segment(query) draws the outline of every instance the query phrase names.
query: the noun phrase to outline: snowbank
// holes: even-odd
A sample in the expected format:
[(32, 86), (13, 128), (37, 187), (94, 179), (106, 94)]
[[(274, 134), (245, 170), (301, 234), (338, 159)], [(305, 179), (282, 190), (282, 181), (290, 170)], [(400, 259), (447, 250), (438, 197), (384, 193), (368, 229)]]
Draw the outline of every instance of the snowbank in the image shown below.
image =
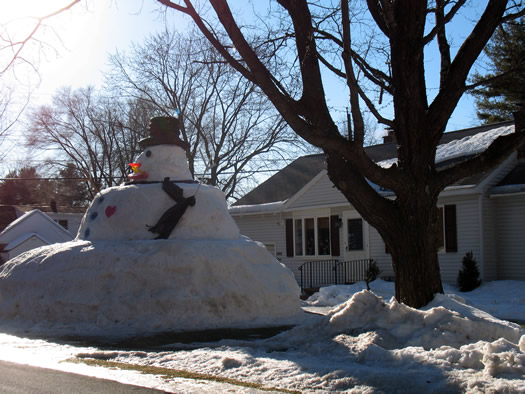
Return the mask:
[(245, 328), (296, 323), (303, 314), (299, 302), (299, 288), (290, 271), (271, 256), (262, 245), (244, 237), (237, 240), (179, 240), (135, 241), (75, 241), (39, 248), (21, 255), (5, 264), (0, 274), (0, 322), (11, 327), (23, 327), (34, 332), (51, 332), (60, 334), (117, 337), (149, 334), (166, 331), (200, 330), (226, 327)]
[[(502, 338), (517, 345), (525, 332), (516, 324), (495, 319), (479, 317), (472, 313), (467, 317), (455, 311), (454, 303), (465, 310), (465, 306), (443, 295), (437, 295), (433, 302), (437, 306), (427, 310), (418, 310), (399, 303), (393, 298), (387, 303), (371, 292), (364, 290), (353, 295), (351, 299), (335, 308), (329, 314), (329, 326), (337, 332), (346, 332), (358, 330), (362, 332), (374, 331), (378, 336), (377, 342), (384, 348), (393, 349), (415, 346), (421, 347), (427, 350), (444, 346), (459, 347), (465, 344), (482, 340), (493, 341)], [(446, 304), (447, 308), (442, 305)]]
[[(479, 306), (492, 305), (498, 300), (509, 299), (509, 304), (498, 304), (511, 311), (511, 301), (517, 311), (525, 298), (525, 286), (520, 281), (506, 281), (483, 284), (479, 292), (452, 294), (452, 288), (447, 288), (448, 295), (438, 296), (425, 310), (416, 310), (399, 304), (390, 298), (393, 291), (393, 284), (379, 280), (371, 283), (372, 292), (366, 292), (364, 282), (353, 285), (324, 288), (316, 295), (303, 304), (314, 309), (331, 308), (326, 315), (312, 314), (294, 328), (269, 339), (259, 340), (226, 340), (210, 343), (177, 344), (165, 346), (156, 351), (82, 348), (0, 334), (0, 358), (68, 370), (80, 364), (64, 361), (76, 356), (80, 360), (90, 358), (144, 366), (181, 370), (259, 384), (272, 388), (313, 392), (375, 392), (404, 393), (408, 392), (445, 393), (525, 392), (525, 330), (515, 324), (499, 320), (488, 313), (467, 304), (476, 302)], [(167, 378), (160, 382), (158, 375), (149, 377), (149, 387), (175, 392), (201, 392), (212, 386), (195, 386), (201, 379), (190, 382)], [(122, 370), (94, 368), (86, 373), (132, 383), (139, 377), (125, 377)], [(212, 391), (245, 392), (247, 387), (213, 386)], [(325, 305), (334, 303), (335, 298), (342, 299), (348, 297), (333, 308)], [(506, 288), (511, 296), (506, 297)]]

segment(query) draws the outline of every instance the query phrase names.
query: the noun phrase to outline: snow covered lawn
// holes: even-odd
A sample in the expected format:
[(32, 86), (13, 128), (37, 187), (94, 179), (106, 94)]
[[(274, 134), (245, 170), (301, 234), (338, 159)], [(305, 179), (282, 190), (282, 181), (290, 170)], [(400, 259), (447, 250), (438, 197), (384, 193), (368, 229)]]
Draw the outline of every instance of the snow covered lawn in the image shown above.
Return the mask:
[[(265, 387), (302, 391), (392, 392), (525, 392), (525, 329), (516, 324), (498, 318), (525, 322), (525, 281), (502, 281), (487, 283), (471, 293), (460, 293), (451, 287), (446, 288), (446, 295), (440, 295), (423, 310), (415, 310), (392, 300), (393, 284), (378, 280), (371, 284), (372, 292), (366, 292), (364, 283), (347, 286), (329, 286), (303, 303), (305, 309), (319, 314), (310, 314), (294, 328), (268, 339), (250, 340), (225, 340), (218, 342), (169, 345), (156, 351), (103, 349), (56, 344), (48, 341), (24, 339), (19, 336), (0, 335), (0, 359), (29, 363), (29, 359), (40, 360), (42, 365), (65, 369), (80, 368), (65, 360), (75, 356), (80, 360), (91, 359), (120, 363), (188, 371), (195, 374), (196, 379), (164, 378), (152, 375), (144, 375), (98, 367), (97, 373), (109, 378), (179, 392), (194, 392), (231, 390), (239, 392), (258, 390), (236, 385), (236, 381), (258, 383)], [(232, 379), (230, 383), (207, 381), (209, 375)]]

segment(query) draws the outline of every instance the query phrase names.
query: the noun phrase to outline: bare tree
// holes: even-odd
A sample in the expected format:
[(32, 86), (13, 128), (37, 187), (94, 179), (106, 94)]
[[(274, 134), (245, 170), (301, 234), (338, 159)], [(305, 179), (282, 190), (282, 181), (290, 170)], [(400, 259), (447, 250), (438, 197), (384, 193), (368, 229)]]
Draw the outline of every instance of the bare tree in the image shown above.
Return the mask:
[[(38, 59), (45, 48), (51, 48), (50, 44), (45, 41), (40, 35), (42, 30), (46, 30), (48, 21), (70, 9), (81, 0), (74, 0), (55, 10), (46, 15), (21, 17), (14, 20), (1, 20), (0, 25), (0, 140), (0, 145), (17, 123), (27, 106), (31, 92), (30, 86), (24, 94), (25, 98), (21, 101), (15, 98), (15, 86), (20, 90), (21, 83), (17, 81), (19, 75), (25, 75), (28, 71), (38, 74)], [(26, 13), (31, 14), (29, 8)]]
[(206, 40), (196, 37), (195, 31), (182, 35), (166, 31), (150, 38), (142, 45), (134, 47), (128, 56), (118, 53), (110, 58), (115, 69), (108, 83), (115, 89), (122, 88), (122, 95), (149, 101), (159, 114), (170, 115), (179, 114), (183, 121), (182, 138), (190, 144), (188, 155), (190, 170), (194, 175), (202, 174), (207, 166), (206, 181), (210, 184), (219, 186), (225, 193), (227, 198), (237, 198), (245, 191), (241, 188), (266, 166), (270, 158), (288, 159), (301, 150), (289, 146), (304, 146), (256, 85), (234, 72), (222, 59)]
[[(456, 165), (438, 170), (435, 164), (436, 147), (459, 100), (467, 89), (465, 82), (476, 60), (498, 26), (525, 13), (521, 1), (490, 0), (468, 36), (453, 57), (446, 29), (466, 1), (437, 0), (433, 2), (415, 0), (397, 1), (367, 0), (358, 21), (350, 13), (349, 0), (344, 0), (335, 8), (327, 2), (300, 0), (278, 0), (280, 13), (287, 18), (289, 29), (259, 24), (268, 31), (256, 33), (268, 42), (281, 42), (282, 47), (293, 45), (295, 55), (289, 57), (288, 67), (298, 71), (301, 87), (299, 94), (294, 94), (283, 81), (275, 76), (250, 42), (253, 31), (240, 24), (233, 14), (226, 0), (209, 0), (213, 11), (209, 14), (198, 13), (191, 0), (157, 0), (162, 4), (190, 16), (203, 34), (230, 65), (246, 79), (258, 85), (296, 133), (310, 143), (323, 149), (327, 157), (328, 175), (334, 184), (369, 223), (375, 227), (384, 239), (392, 255), (397, 300), (414, 307), (420, 307), (432, 300), (434, 294), (443, 292), (438, 263), (438, 211), (436, 205), (439, 194), (448, 185), (464, 177), (491, 168), (506, 158), (525, 138), (525, 132), (521, 131), (499, 138), (484, 152)], [(398, 163), (390, 168), (383, 168), (372, 162), (363, 149), (364, 133), (363, 106), (396, 135), (398, 149)], [(350, 139), (338, 130), (327, 104), (321, 69), (322, 64), (344, 80), (348, 88), (353, 134)], [(424, 55), (425, 48), (433, 41), (437, 42), (441, 62), (439, 91), (434, 95), (429, 94), (426, 87)], [(380, 45), (373, 49), (360, 45), (357, 32), (362, 20), (369, 21), (368, 32), (372, 31)], [(385, 115), (378, 105), (383, 95), (388, 95), (393, 105), (393, 118)], [(377, 192), (366, 180), (395, 192), (395, 200), (387, 199)], [(328, 41), (333, 51), (322, 51)], [(364, 2), (352, 2), (352, 6), (364, 6)], [(218, 22), (223, 30), (210, 28)], [(233, 44), (236, 52), (228, 50)]]
[(91, 197), (103, 187), (110, 187), (119, 183), (125, 178), (129, 168), (129, 164), (137, 154), (138, 139), (142, 136), (138, 129), (144, 134), (145, 125), (137, 126), (137, 119), (128, 117), (130, 113), (135, 114), (138, 105), (131, 107), (122, 105), (119, 101), (95, 94), (93, 88), (80, 89), (73, 91), (69, 88), (62, 88), (54, 95), (52, 105), (44, 105), (34, 110), (26, 136), (29, 145), (39, 148), (51, 148), (57, 150), (57, 159), (50, 161), (56, 166), (60, 166), (64, 158), (75, 166), (87, 180)]
[[(34, 46), (37, 46), (37, 53), (45, 47), (50, 45), (39, 37), (39, 32), (46, 27), (46, 22), (60, 14), (70, 9), (82, 0), (74, 0), (66, 4), (62, 7), (46, 15), (38, 16), (26, 16), (22, 18), (30, 24), (26, 28), (21, 31), (18, 24), (19, 20), (6, 21), (4, 24), (0, 25), (0, 50), (2, 61), (0, 64), (0, 76), (16, 66), (24, 63), (36, 72), (37, 68), (35, 64), (34, 51)], [(31, 10), (27, 10), (28, 15), (30, 15)]]

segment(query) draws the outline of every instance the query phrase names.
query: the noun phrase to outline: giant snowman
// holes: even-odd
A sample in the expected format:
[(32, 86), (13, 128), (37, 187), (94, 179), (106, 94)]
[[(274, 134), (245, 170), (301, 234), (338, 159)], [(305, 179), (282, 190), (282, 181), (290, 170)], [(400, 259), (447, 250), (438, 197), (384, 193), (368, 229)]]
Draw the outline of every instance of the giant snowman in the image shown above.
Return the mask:
[(220, 189), (195, 182), (188, 169), (185, 152), (188, 147), (179, 137), (178, 118), (158, 117), (151, 120), (148, 138), (141, 141), (142, 152), (131, 166), (133, 170), (127, 183), (101, 191), (94, 199), (85, 214), (77, 236), (74, 241), (34, 249), (6, 262), (0, 272), (0, 328), (21, 328), (32, 331), (59, 334), (121, 337), (169, 332), (223, 328), (247, 328), (293, 324), (302, 317), (299, 298), (299, 288), (290, 271), (271, 256), (263, 246), (242, 235), (228, 212), (224, 196)]

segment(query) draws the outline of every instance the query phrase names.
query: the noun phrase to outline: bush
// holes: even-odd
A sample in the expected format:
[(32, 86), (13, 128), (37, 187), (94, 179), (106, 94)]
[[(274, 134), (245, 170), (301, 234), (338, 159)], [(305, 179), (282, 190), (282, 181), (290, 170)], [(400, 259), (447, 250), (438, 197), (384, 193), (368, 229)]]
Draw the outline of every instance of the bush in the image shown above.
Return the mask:
[(367, 287), (367, 290), (370, 290), (369, 283), (375, 280), (376, 280), (380, 273), (381, 272), (374, 261), (371, 261), (366, 271), (365, 276), (366, 283)]
[(461, 292), (467, 292), (471, 291), (480, 286), (481, 282), (479, 278), (480, 273), (478, 269), (476, 260), (473, 257), (472, 250), (464, 255), (462, 262), (462, 267), (458, 274), (457, 281), (457, 285)]

